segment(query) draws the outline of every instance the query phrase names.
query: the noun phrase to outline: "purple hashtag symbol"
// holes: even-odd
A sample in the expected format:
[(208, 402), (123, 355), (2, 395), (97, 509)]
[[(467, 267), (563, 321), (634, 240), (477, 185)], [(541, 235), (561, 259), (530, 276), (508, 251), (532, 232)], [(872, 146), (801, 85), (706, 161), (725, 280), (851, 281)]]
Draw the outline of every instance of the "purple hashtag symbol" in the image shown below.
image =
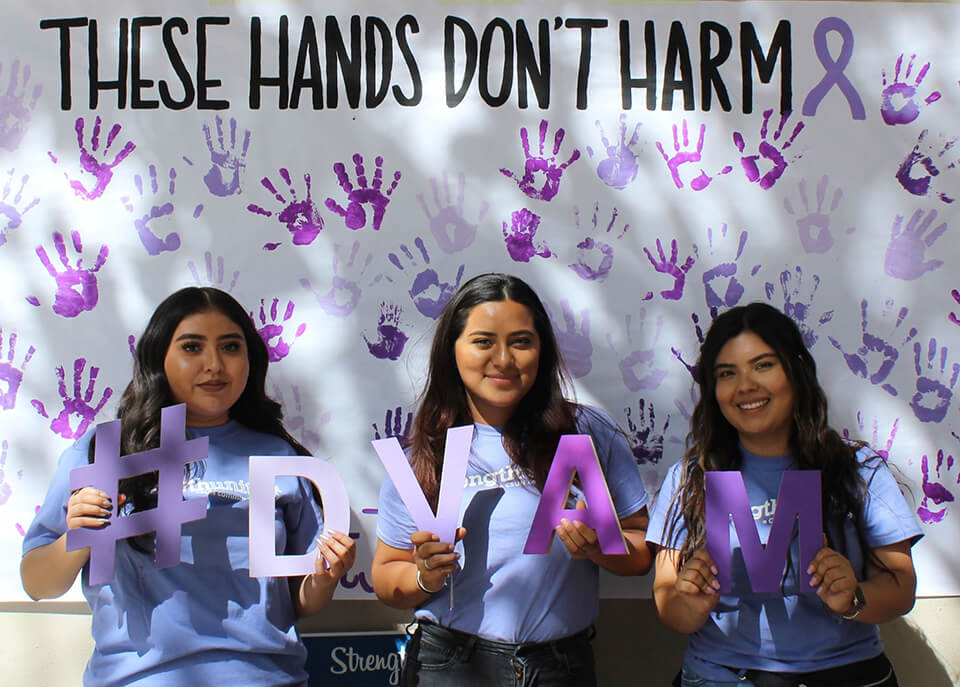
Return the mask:
[(98, 424), (96, 434), (94, 463), (73, 469), (70, 475), (70, 490), (92, 485), (108, 494), (114, 504), (118, 504), (118, 488), (120, 480), (152, 472), (158, 472), (157, 504), (155, 508), (121, 516), (116, 507), (104, 526), (96, 528), (82, 527), (68, 530), (66, 546), (67, 551), (90, 547), (90, 585), (104, 584), (113, 579), (117, 540), (152, 532), (156, 533), (156, 564), (158, 568), (172, 567), (180, 562), (181, 524), (206, 517), (206, 498), (183, 499), (183, 472), (188, 463), (205, 459), (208, 453), (208, 437), (185, 440), (185, 404), (162, 408), (160, 447), (120, 458), (120, 420)]

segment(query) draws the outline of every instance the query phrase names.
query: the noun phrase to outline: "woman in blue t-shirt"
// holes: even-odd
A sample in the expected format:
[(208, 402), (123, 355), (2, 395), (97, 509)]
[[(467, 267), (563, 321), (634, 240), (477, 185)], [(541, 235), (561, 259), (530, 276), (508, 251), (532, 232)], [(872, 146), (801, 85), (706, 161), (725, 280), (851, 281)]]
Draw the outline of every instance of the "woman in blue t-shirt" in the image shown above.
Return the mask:
[[(566, 376), (548, 315), (536, 293), (518, 278), (501, 274), (482, 274), (465, 283), (446, 305), (438, 321), (430, 355), (429, 375), (408, 445), (409, 461), (429, 504), (436, 509), (446, 432), (452, 426), (475, 425), (462, 503), (458, 542), (441, 542), (434, 533), (419, 531), (390, 480), (385, 480), (380, 496), (377, 545), (372, 568), (373, 585), (380, 600), (396, 608), (415, 608), (419, 627), (407, 649), (404, 671), (405, 684), (489, 687), (493, 685), (588, 686), (596, 684), (590, 639), (598, 608), (598, 566), (622, 575), (646, 573), (653, 561), (644, 540), (647, 498), (629, 446), (610, 419), (596, 410), (575, 404), (564, 397)], [(594, 530), (580, 522), (565, 521), (556, 529), (563, 546), (555, 544), (545, 555), (524, 555), (523, 549), (561, 434), (591, 434), (627, 543), (628, 555), (603, 555)]]
[[(892, 686), (898, 684), (879, 637), (876, 625), (907, 613), (913, 607), (916, 583), (910, 548), (922, 534), (884, 460), (860, 442), (846, 441), (827, 425), (827, 402), (816, 376), (816, 366), (793, 320), (764, 303), (754, 303), (724, 312), (715, 319), (702, 344), (697, 368), (701, 396), (691, 419), (688, 453), (669, 472), (654, 505), (647, 539), (659, 546), (653, 595), (659, 617), (666, 626), (690, 635), (679, 682), (685, 686), (844, 685)], [(705, 472), (712, 470), (740, 470), (761, 542), (766, 541), (774, 515), (781, 478), (785, 470), (820, 470), (825, 544), (811, 560), (800, 560), (798, 543), (794, 538), (777, 593), (752, 592), (744, 558), (732, 557), (732, 592), (721, 594), (716, 565), (706, 548)], [(808, 588), (801, 589), (801, 567), (812, 576)]]
[(70, 492), (69, 471), (93, 461), (95, 438), (93, 429), (64, 452), (43, 504), (24, 540), (21, 574), (24, 588), (33, 599), (56, 598), (67, 591), (81, 572), (83, 591), (91, 609), (95, 647), (84, 674), (84, 685), (234, 684), (239, 685), (306, 685), (305, 649), (296, 632), (295, 619), (318, 612), (329, 602), (339, 579), (354, 562), (355, 545), (347, 535), (335, 532), (319, 540), (322, 516), (311, 484), (301, 477), (276, 478), (275, 528), (278, 554), (303, 554), (317, 541), (316, 573), (292, 578), (251, 578), (249, 572), (248, 541), (249, 455), (310, 455), (283, 427), (281, 406), (264, 393), (269, 352), (242, 306), (224, 291), (193, 287), (174, 292), (157, 307), (136, 347), (134, 374), (119, 403), (121, 456), (159, 447), (161, 407), (185, 403), (187, 437), (208, 437), (209, 449), (206, 459), (189, 465), (184, 476), (183, 496), (207, 499), (206, 518), (183, 525), (179, 565), (158, 570), (153, 559), (153, 534), (118, 541), (114, 577), (109, 583), (93, 585), (89, 582), (89, 548), (66, 551), (66, 531), (79, 527), (101, 527), (116, 507), (127, 515), (157, 506), (157, 472), (120, 481), (118, 504), (111, 503), (107, 494), (91, 486)]

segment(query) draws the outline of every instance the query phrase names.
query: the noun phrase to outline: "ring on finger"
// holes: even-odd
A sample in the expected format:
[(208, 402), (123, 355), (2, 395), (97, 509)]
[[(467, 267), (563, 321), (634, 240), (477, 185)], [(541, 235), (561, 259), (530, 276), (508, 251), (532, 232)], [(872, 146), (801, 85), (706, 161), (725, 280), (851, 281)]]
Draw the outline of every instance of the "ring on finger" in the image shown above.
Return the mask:
[(422, 560), (423, 564), (425, 570), (430, 571), (434, 569), (429, 565), (429, 564), (427, 559), (423, 558)]

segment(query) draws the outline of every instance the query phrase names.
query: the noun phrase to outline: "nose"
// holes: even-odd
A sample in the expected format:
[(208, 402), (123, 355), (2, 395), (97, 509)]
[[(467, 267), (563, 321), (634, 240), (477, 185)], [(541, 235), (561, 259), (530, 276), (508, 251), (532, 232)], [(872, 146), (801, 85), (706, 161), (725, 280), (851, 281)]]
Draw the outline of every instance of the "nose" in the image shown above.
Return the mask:
[(223, 363), (220, 352), (216, 347), (208, 347), (204, 357), (204, 367), (205, 371), (213, 372), (217, 372), (222, 369)]
[(753, 370), (748, 370), (738, 376), (737, 383), (737, 392), (750, 392), (758, 387)]
[(506, 369), (511, 367), (515, 364), (513, 353), (508, 344), (502, 343), (497, 345), (493, 353), (492, 359), (495, 366), (499, 369)]

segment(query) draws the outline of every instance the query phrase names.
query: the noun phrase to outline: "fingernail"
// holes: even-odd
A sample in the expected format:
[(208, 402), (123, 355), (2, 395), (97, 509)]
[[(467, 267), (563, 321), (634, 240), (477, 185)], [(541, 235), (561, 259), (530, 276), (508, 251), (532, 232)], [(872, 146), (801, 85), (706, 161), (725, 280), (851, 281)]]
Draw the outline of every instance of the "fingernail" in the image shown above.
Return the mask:
[(808, 566), (807, 570), (807, 574), (813, 574), (815, 569), (814, 565), (812, 564)]
[(710, 569), (713, 574), (716, 575), (719, 573), (718, 569), (715, 565), (711, 565)]
[(720, 585), (718, 580), (712, 580), (711, 583), (711, 587), (716, 590), (720, 590)]

